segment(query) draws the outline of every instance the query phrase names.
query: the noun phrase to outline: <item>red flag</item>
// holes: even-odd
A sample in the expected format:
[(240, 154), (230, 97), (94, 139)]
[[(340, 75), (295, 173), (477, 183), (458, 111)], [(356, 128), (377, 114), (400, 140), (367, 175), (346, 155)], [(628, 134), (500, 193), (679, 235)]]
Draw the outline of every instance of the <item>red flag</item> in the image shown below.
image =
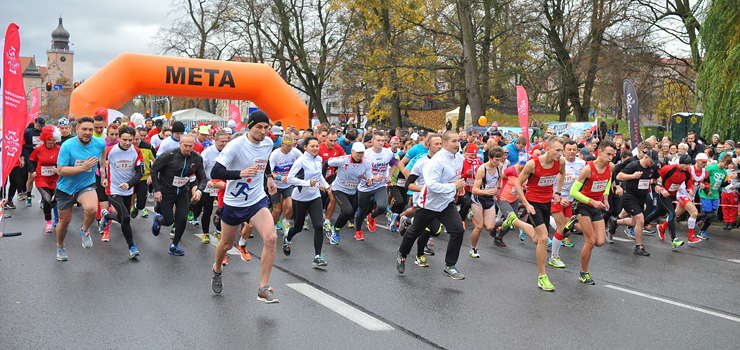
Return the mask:
[(7, 30), (3, 52), (5, 65), (3, 71), (3, 126), (2, 183), (4, 183), (22, 152), (24, 130), (28, 112), (22, 74), (22, 69), (19, 57), (20, 47), (19, 27), (15, 23), (11, 23)]
[(239, 131), (242, 125), (241, 116), (239, 108), (233, 104), (230, 104), (229, 107), (230, 119), (234, 121), (236, 126), (236, 131)]
[(516, 86), (517, 96), (517, 107), (522, 136), (526, 138), (527, 140), (525, 147), (526, 152), (529, 153), (530, 149), (530, 139), (528, 127), (529, 123), (529, 118), (528, 99), (526, 91), (522, 86)]
[(33, 88), (31, 92), (31, 107), (26, 123), (27, 124), (33, 123), (37, 117), (39, 117), (40, 108), (39, 103), (39, 94), (37, 89)]

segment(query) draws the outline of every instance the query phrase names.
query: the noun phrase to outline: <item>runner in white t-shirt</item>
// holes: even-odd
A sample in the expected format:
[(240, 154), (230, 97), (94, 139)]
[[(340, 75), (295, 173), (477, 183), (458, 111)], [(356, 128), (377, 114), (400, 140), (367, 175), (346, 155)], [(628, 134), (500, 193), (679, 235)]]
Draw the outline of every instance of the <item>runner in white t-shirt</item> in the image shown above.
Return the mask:
[[(390, 150), (383, 147), (385, 139), (383, 133), (375, 133), (372, 139), (373, 147), (365, 150), (364, 157), (372, 163), (373, 179), (372, 185), (368, 186), (366, 182), (360, 182), (357, 187), (358, 191), (359, 214), (355, 219), (356, 232), (354, 237), (358, 240), (364, 240), (362, 229), (362, 220), (366, 218), (369, 231), (374, 233), (376, 229), (375, 218), (386, 213), (388, 202), (387, 184), (391, 182), (391, 176), (395, 171), (398, 161)], [(371, 209), (371, 199), (375, 197), (376, 209), (371, 213), (369, 213)]]
[[(569, 193), (573, 184), (586, 164), (584, 160), (577, 157), (578, 151), (577, 145), (574, 141), (570, 140), (565, 143), (564, 149), (565, 167), (565, 176), (559, 176), (558, 181), (562, 181), (562, 189), (560, 193), (560, 202), (551, 202), (551, 211), (556, 223), (556, 231), (552, 240), (551, 256), (549, 260), (549, 265), (563, 269), (566, 265), (560, 260), (559, 251), (561, 244), (573, 248), (573, 244), (568, 239), (568, 231), (572, 230), (575, 225), (576, 216), (574, 216), (572, 208), (573, 198)], [(569, 220), (575, 221), (569, 224)]]
[[(294, 187), (288, 183), (288, 175), (293, 165), (302, 154), (299, 150), (294, 147), (295, 142), (291, 134), (285, 134), (282, 138), (282, 143), (280, 148), (273, 150), (269, 158), (273, 177), (277, 187), (277, 192), (269, 197), (273, 206), (272, 216), (273, 222), (285, 232), (289, 231), (291, 227), (289, 221), (292, 215), (292, 202), (291, 195)], [(282, 220), (279, 218), (283, 216)]]
[(277, 193), (277, 187), (272, 177), (268, 160), (273, 148), (273, 142), (268, 136), (270, 129), (270, 120), (265, 112), (258, 110), (251, 113), (247, 124), (248, 132), (242, 137), (235, 138), (228, 144), (217, 158), (211, 176), (215, 179), (227, 180), (221, 216), (222, 237), (216, 250), (211, 285), (214, 293), (220, 293), (223, 288), (221, 263), (226, 253), (233, 245), (239, 226), (245, 222), (252, 224), (260, 234), (264, 243), (261, 258), (260, 287), (258, 291), (258, 300), (274, 304), (279, 300), (274, 296), (273, 289), (268, 285), (270, 273), (275, 259), (277, 235), (269, 209), (269, 200), (264, 188), (264, 182), (266, 177), (269, 194)]
[[(213, 137), (214, 144), (205, 149), (201, 155), (206, 176), (208, 182), (204, 192), (201, 197), (200, 201), (193, 206), (194, 219), (197, 220), (202, 212), (202, 216), (200, 220), (203, 234), (200, 241), (205, 244), (210, 243), (210, 239), (209, 235), (211, 216), (213, 212), (213, 202), (218, 196), (218, 188), (215, 187), (212, 181), (211, 172), (216, 162), (216, 159), (229, 141), (231, 135), (223, 130), (218, 130)], [(220, 232), (217, 230), (213, 233), (216, 238), (220, 238)]]

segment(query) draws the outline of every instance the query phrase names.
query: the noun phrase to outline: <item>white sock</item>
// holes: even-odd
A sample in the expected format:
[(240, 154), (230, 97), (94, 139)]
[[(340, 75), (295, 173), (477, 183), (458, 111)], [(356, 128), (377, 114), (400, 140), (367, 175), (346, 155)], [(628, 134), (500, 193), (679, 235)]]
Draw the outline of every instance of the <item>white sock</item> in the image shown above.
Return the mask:
[(559, 256), (559, 250), (561, 246), (561, 240), (554, 237), (552, 238), (551, 257), (554, 257)]
[(247, 242), (247, 240), (242, 237), (240, 237), (239, 242), (239, 246), (246, 246)]
[(688, 228), (691, 229), (695, 228), (696, 220), (695, 218), (689, 218), (687, 222)]

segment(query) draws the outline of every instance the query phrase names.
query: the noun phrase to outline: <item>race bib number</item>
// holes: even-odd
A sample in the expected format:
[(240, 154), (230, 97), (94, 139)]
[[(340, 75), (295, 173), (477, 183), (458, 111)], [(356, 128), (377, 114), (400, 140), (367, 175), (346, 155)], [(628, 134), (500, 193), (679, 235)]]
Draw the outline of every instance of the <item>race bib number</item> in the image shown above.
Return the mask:
[(52, 166), (42, 166), (41, 169), (41, 176), (51, 176), (55, 175), (55, 171), (56, 167)]
[(671, 185), (668, 190), (668, 191), (673, 192), (678, 191), (680, 187), (680, 185), (678, 184), (671, 184)]
[(207, 193), (212, 196), (217, 196), (218, 194), (219, 189), (214, 187), (210, 187), (212, 188), (206, 188), (206, 193)]
[(397, 186), (402, 187), (404, 187), (406, 183), (406, 179), (397, 179)]
[[(76, 160), (74, 166), (80, 166), (84, 165), (85, 160)], [(89, 171), (89, 172), (93, 172), (95, 171), (95, 167), (92, 167)]]
[(649, 189), (650, 179), (640, 179), (638, 182), (638, 189), (642, 190)]
[(189, 178), (187, 177), (179, 177), (175, 176), (173, 179), (173, 181), (172, 185), (176, 187), (181, 187), (185, 185), (189, 182)]
[(262, 176), (264, 173), (266, 169), (267, 163), (267, 159), (263, 158), (259, 158), (254, 161), (254, 165), (258, 166), (257, 167), (257, 176)]
[(568, 184), (574, 183), (575, 182), (577, 178), (575, 174), (573, 173), (566, 173), (564, 182)]
[(38, 145), (43, 143), (40, 138), (39, 136), (32, 136), (32, 141), (33, 145)]
[(591, 192), (601, 192), (605, 191), (608, 181), (609, 180), (604, 180), (600, 181), (596, 181), (592, 183)]
[(344, 187), (348, 189), (354, 189), (357, 187), (358, 183), (357, 181), (345, 181), (344, 183)]
[(517, 191), (516, 187), (514, 187), (512, 186), (511, 194), (513, 195), (517, 195)]
[(196, 175), (194, 174), (188, 177), (189, 181), (190, 182), (194, 182), (196, 179)]
[(474, 187), (473, 186), (475, 182), (475, 179), (471, 178), (466, 178), (466, 186), (470, 187)]
[(115, 163), (115, 170), (119, 171), (123, 171), (132, 170), (133, 168), (133, 161), (129, 159), (130, 160), (117, 160)]
[(308, 189), (318, 191), (319, 189), (320, 184), (319, 181), (316, 181), (316, 183), (307, 187)]
[(539, 181), (538, 182), (538, 186), (553, 186), (557, 181), (557, 179), (558, 175), (549, 175), (551, 176), (546, 176), (540, 177)]

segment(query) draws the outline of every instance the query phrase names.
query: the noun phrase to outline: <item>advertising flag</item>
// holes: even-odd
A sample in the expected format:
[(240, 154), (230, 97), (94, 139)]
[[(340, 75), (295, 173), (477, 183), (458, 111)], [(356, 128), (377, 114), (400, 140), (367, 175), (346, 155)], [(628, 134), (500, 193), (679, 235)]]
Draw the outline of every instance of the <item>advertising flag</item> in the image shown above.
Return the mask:
[(530, 139), (528, 126), (529, 124), (529, 117), (528, 98), (526, 90), (521, 86), (516, 86), (517, 96), (517, 107), (520, 125), (523, 137), (527, 139), (526, 147), (525, 149), (528, 154), (530, 151)]
[(3, 51), (3, 59), (4, 63), (3, 72), (3, 124), (2, 137), (3, 141), (2, 168), (2, 183), (4, 183), (22, 152), (23, 134), (26, 124), (28, 110), (23, 81), (21, 64), (19, 59), (20, 47), (19, 27), (15, 23), (11, 23), (7, 29)]
[(635, 88), (629, 80), (625, 80), (623, 84), (623, 91), (626, 101), (628, 116), (631, 146), (632, 149), (636, 148), (641, 141), (642, 143), (642, 138), (640, 133), (639, 116), (639, 109), (638, 100)]
[(27, 124), (33, 123), (38, 116), (39, 118), (40, 107), (40, 103), (38, 90), (34, 87), (31, 92), (31, 107), (26, 123)]
[(236, 131), (239, 131), (242, 125), (241, 114), (239, 109), (236, 105), (232, 104), (229, 105), (229, 110), (230, 120), (234, 120), (236, 127)]

